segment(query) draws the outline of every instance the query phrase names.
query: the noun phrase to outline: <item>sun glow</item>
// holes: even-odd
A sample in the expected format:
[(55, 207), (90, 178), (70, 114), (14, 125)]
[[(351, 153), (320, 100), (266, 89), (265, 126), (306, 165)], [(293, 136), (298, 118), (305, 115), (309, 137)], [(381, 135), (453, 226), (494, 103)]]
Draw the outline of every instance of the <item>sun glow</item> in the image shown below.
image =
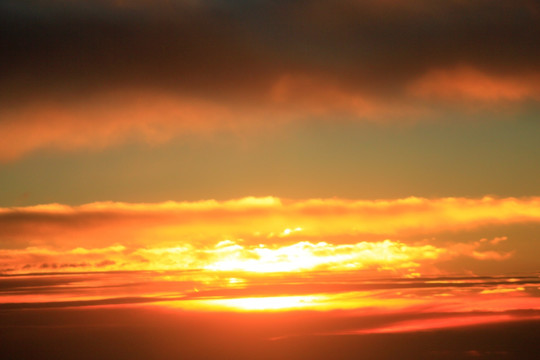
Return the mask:
[[(467, 256), (482, 260), (488, 259), (503, 260), (512, 256), (512, 252), (502, 252), (491, 249), (496, 245), (486, 241), (479, 241), (472, 243), (456, 243), (445, 248), (426, 244), (421, 242), (408, 244), (398, 240), (364, 241), (353, 243), (340, 243), (301, 241), (281, 245), (275, 242), (251, 244), (241, 239), (219, 241), (213, 245), (199, 246), (186, 242), (154, 247), (129, 248), (121, 244), (100, 248), (89, 249), (81, 247), (61, 251), (48, 248), (32, 247), (19, 250), (0, 250), (0, 255), (20, 263), (29, 263), (37, 258), (41, 260), (37, 272), (58, 271), (79, 271), (89, 268), (96, 270), (194, 270), (203, 269), (211, 272), (282, 273), (326, 270), (331, 271), (355, 271), (360, 270), (391, 271), (410, 276), (421, 274), (430, 264), (438, 260), (446, 260), (461, 256)], [(23, 272), (33, 268), (29, 265), (25, 265)]]
[(321, 268), (336, 270), (350, 270), (366, 268), (372, 266), (393, 266), (397, 268), (407, 268), (417, 266), (412, 260), (435, 258), (443, 254), (444, 250), (429, 246), (408, 246), (400, 242), (387, 240), (375, 243), (363, 242), (349, 244), (335, 245), (324, 242), (314, 243), (303, 241), (291, 245), (271, 248), (263, 247), (247, 247), (231, 242), (225, 246), (221, 246), (212, 252), (216, 255), (215, 260), (203, 267), (208, 270), (223, 271), (240, 271), (265, 273), (272, 272), (286, 272), (310, 270)]
[(305, 296), (283, 296), (261, 297), (236, 298), (234, 299), (217, 299), (204, 301), (204, 305), (215, 308), (219, 308), (242, 311), (273, 311), (311, 308), (315, 308), (321, 305), (325, 298), (321, 295), (307, 295)]
[(276, 312), (296, 310), (322, 311), (345, 310), (363, 310), (389, 312), (399, 311), (405, 308), (421, 304), (423, 300), (385, 291), (350, 291), (338, 293), (325, 293), (315, 292), (303, 294), (266, 296), (254, 294), (242, 297), (220, 297), (210, 298), (199, 292), (189, 299), (157, 303), (160, 306), (189, 310), (217, 312), (227, 311), (240, 312)]
[(513, 256), (513, 251), (499, 251), (499, 245), (506, 237), (500, 236), (490, 240), (455, 242), (427, 241), (424, 235), (432, 232), (434, 241), (438, 233), (448, 230), (472, 229), (487, 223), (509, 224), (540, 219), (540, 197), (498, 199), (486, 197), (480, 199), (452, 198), (431, 199), (409, 198), (381, 201), (334, 199), (310, 199), (299, 201), (264, 198), (247, 198), (227, 201), (169, 202), (152, 204), (104, 202), (73, 206), (55, 204), (15, 208), (0, 208), (0, 226), (6, 237), (12, 238), (20, 247), (0, 249), (1, 264), (0, 272), (14, 274), (52, 272), (204, 269), (211, 271), (239, 271), (263, 273), (321, 270), (389, 270), (422, 274), (434, 263), (464, 256), (480, 260), (506, 260)]

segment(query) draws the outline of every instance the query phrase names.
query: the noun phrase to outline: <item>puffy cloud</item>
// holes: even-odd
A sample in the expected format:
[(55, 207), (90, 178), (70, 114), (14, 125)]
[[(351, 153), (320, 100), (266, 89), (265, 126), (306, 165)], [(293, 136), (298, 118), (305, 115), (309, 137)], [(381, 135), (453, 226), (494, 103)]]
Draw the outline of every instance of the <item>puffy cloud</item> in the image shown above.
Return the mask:
[(480, 260), (505, 260), (513, 254), (486, 249), (478, 250), (480, 243), (455, 243), (447, 248), (419, 243), (407, 245), (403, 242), (388, 240), (373, 242), (364, 241), (351, 244), (334, 244), (323, 242), (314, 243), (307, 241), (302, 241), (288, 245), (271, 244), (245, 245), (229, 240), (203, 246), (194, 246), (188, 243), (172, 247), (148, 246), (129, 250), (124, 246), (117, 244), (106, 248), (58, 250), (34, 247), (0, 250), (1, 263), (6, 273), (65, 271), (101, 271), (103, 267), (112, 270), (194, 270), (205, 269), (209, 271), (271, 273), (313, 271), (369, 271), (397, 273), (413, 277), (433, 269), (433, 264), (462, 256), (467, 256)]

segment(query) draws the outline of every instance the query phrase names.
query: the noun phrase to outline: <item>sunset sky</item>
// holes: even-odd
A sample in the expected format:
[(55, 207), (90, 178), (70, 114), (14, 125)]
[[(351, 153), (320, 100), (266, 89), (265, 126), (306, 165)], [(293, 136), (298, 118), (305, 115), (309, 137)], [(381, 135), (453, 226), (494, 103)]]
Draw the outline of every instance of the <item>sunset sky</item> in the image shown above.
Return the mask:
[(0, 358), (40, 358), (332, 359), (536, 359), (540, 354), (540, 65), (540, 3), (535, 0), (288, 0), (0, 0), (0, 340)]

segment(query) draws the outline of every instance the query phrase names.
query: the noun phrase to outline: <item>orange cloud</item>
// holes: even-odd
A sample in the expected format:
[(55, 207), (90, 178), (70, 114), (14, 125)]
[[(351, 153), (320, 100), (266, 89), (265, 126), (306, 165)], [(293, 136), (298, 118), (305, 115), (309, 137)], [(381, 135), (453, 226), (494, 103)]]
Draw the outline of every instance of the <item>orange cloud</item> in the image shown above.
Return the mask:
[(499, 77), (490, 75), (473, 68), (462, 67), (448, 70), (433, 70), (416, 80), (402, 93), (391, 96), (378, 93), (357, 84), (350, 85), (336, 77), (312, 74), (284, 73), (267, 80), (250, 94), (235, 94), (232, 98), (208, 95), (186, 95), (186, 91), (144, 88), (127, 90), (121, 88), (88, 94), (84, 97), (61, 96), (56, 99), (44, 97), (6, 106), (0, 110), (0, 132), (5, 136), (0, 146), (0, 162), (12, 161), (39, 149), (52, 149), (66, 151), (77, 149), (101, 149), (132, 141), (151, 143), (166, 142), (185, 134), (204, 136), (220, 131), (252, 134), (264, 130), (276, 128), (285, 123), (313, 119), (324, 119), (386, 123), (411, 123), (439, 117), (442, 113), (432, 103), (417, 101), (429, 99), (466, 100), (476, 102), (515, 102), (529, 98), (540, 99), (540, 76)]
[[(283, 240), (327, 236), (374, 234), (386, 236), (430, 233), (449, 230), (468, 229), (491, 224), (508, 224), (526, 222), (538, 222), (540, 218), (540, 198), (500, 198), (485, 197), (480, 199), (460, 198), (448, 198), (430, 199), (413, 197), (391, 200), (361, 200), (327, 199), (291, 200), (268, 197), (264, 198), (246, 198), (228, 201), (170, 202), (151, 204), (135, 204), (108, 202), (94, 203), (78, 206), (69, 206), (57, 204), (0, 209), (1, 237), (25, 240), (36, 244), (42, 239), (72, 232), (118, 232), (126, 234), (134, 234), (132, 240), (143, 242), (175, 241), (182, 239), (189, 241), (225, 240), (228, 236), (253, 238), (252, 240), (278, 238)], [(90, 243), (99, 243), (101, 239), (94, 239)]]
[[(37, 149), (48, 148), (67, 150), (82, 148), (98, 149), (133, 140), (155, 143), (165, 142), (180, 134), (205, 134), (222, 129), (234, 131), (240, 128), (245, 130), (250, 129), (253, 118), (257, 118), (254, 110), (241, 106), (233, 109), (218, 102), (172, 94), (143, 91), (116, 91), (102, 94), (82, 100), (70, 101), (43, 101), (0, 110), (0, 114), (4, 121), (0, 122), (0, 132), (5, 136), (0, 146), (0, 161), (12, 160)], [(261, 122), (258, 127), (263, 126), (265, 122)]]
[(232, 241), (225, 245), (218, 244), (204, 247), (196, 247), (190, 244), (184, 244), (173, 247), (146, 247), (127, 252), (125, 246), (117, 244), (106, 248), (85, 249), (79, 248), (62, 251), (45, 248), (30, 247), (16, 250), (0, 250), (0, 256), (3, 260), (3, 266), (11, 268), (10, 273), (29, 272), (114, 270), (186, 270), (205, 269), (211, 271), (270, 273), (322, 270), (339, 271), (362, 270), (396, 270), (420, 267), (418, 263), (428, 260), (437, 260), (446, 250), (427, 245), (406, 245), (398, 241), (385, 240), (380, 242), (360, 242), (355, 244), (337, 245), (321, 242), (316, 244), (304, 241), (284, 246), (244, 246)]
[[(394, 240), (381, 241), (386, 238), (471, 229), (481, 226), (540, 221), (540, 198), (512, 198), (498, 199), (487, 197), (481, 199), (451, 198), (434, 199), (414, 198), (379, 201), (360, 201), (337, 199), (317, 199), (297, 201), (268, 197), (264, 198), (247, 198), (229, 201), (169, 202), (155, 204), (95, 203), (72, 207), (56, 204), (0, 209), (0, 239), (9, 245), (2, 253), (1, 268), (20, 271), (26, 264), (33, 268), (48, 264), (82, 264), (118, 267), (126, 269), (176, 269), (205, 268), (217, 270), (274, 271), (293, 271), (305, 269), (355, 269), (378, 268), (383, 269), (416, 268), (419, 262), (427, 264), (436, 259), (445, 260), (461, 256), (468, 256), (478, 260), (505, 260), (513, 253), (492, 250), (504, 238), (496, 238), (490, 241), (484, 239), (471, 243), (453, 243), (444, 248), (425, 243), (407, 244)], [(362, 241), (364, 234), (381, 239), (374, 242)]]
[(486, 249), (486, 246), (490, 246), (497, 245), (502, 239), (506, 239), (506, 237), (497, 237), (487, 243), (485, 238), (471, 243), (460, 243), (452, 244), (447, 247), (447, 254), (451, 257), (461, 255), (471, 257), (480, 260), (504, 260), (510, 258), (513, 254), (513, 252), (502, 252)]
[[(408, 122), (444, 117), (444, 109), (431, 99), (463, 99), (485, 102), (539, 99), (538, 51), (533, 45), (539, 36), (538, 6), (527, 0), (489, 4), (485, 1), (378, 1), (354, 0), (285, 2), (265, 1), (236, 3), (204, 1), (39, 1), (21, 5), (15, 0), (5, 0), (0, 15), (10, 36), (5, 39), (0, 80), (0, 130), (4, 140), (0, 145), (0, 161), (9, 161), (39, 149), (69, 150), (106, 147), (132, 140), (153, 142), (166, 141), (183, 134), (229, 129), (259, 128), (289, 120), (304, 121), (314, 117), (357, 121)], [(463, 19), (474, 18), (481, 27)], [(81, 41), (72, 41), (75, 31)], [(451, 68), (460, 63), (472, 66)]]
[(288, 110), (291, 116), (299, 119), (316, 116), (331, 116), (336, 114), (361, 121), (384, 122), (392, 121), (398, 118), (402, 121), (425, 116), (427, 110), (410, 105), (398, 100), (384, 99), (366, 91), (344, 86), (338, 82), (319, 76), (289, 74), (282, 76), (275, 82), (270, 91), (270, 99), (273, 104)]
[(412, 83), (409, 89), (411, 93), (417, 96), (425, 98), (432, 98), (448, 100), (462, 100), (488, 102), (492, 103), (500, 101), (505, 101), (509, 102), (530, 99), (540, 99), (540, 75), (536, 74), (505, 76), (491, 74), (469, 66), (461, 66), (455, 68), (430, 70), (417, 80)]
[(96, 248), (88, 249), (80, 247), (64, 250), (53, 249), (49, 247), (34, 247), (0, 250), (4, 271), (11, 273), (28, 272), (116, 270), (195, 270), (204, 269), (210, 271), (270, 273), (311, 271), (341, 271), (374, 270), (378, 272), (396, 272), (412, 277), (419, 276), (418, 271), (432, 265), (440, 260), (448, 260), (461, 256), (468, 256), (480, 260), (503, 260), (510, 257), (512, 253), (503, 253), (492, 250), (479, 250), (479, 243), (468, 244), (464, 243), (453, 244), (447, 248), (424, 244), (408, 244), (387, 239), (383, 241), (373, 242), (364, 241), (350, 244), (335, 244), (324, 242), (313, 243), (308, 241), (301, 241), (288, 245), (273, 244), (245, 245), (238, 241), (227, 240), (204, 246), (196, 246), (184, 242), (172, 247), (165, 247), (157, 245), (128, 249), (124, 245), (115, 244), (105, 248)]
[(342, 117), (359, 121), (387, 122), (397, 118), (418, 119), (426, 112), (401, 102), (384, 100), (357, 90), (347, 88), (338, 82), (312, 75), (284, 75), (268, 81), (267, 85), (253, 91), (254, 95), (236, 95), (235, 99), (204, 95), (188, 95), (180, 90), (126, 89), (110, 90), (88, 95), (83, 98), (61, 97), (57, 99), (42, 98), (0, 108), (0, 133), (4, 134), (4, 140), (0, 145), (0, 162), (13, 161), (28, 153), (41, 149), (52, 149), (66, 151), (77, 149), (101, 149), (132, 141), (144, 142), (152, 144), (166, 142), (183, 135), (205, 136), (221, 131), (252, 134), (277, 127), (284, 123), (338, 114)]

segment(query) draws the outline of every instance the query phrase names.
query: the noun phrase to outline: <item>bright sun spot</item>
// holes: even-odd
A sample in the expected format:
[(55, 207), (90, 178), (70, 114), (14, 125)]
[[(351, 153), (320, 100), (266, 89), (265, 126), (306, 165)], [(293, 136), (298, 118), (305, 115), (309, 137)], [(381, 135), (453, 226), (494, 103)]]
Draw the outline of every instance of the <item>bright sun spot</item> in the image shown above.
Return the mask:
[(233, 299), (220, 299), (210, 300), (207, 304), (213, 307), (224, 308), (229, 308), (238, 310), (253, 311), (274, 310), (297, 309), (309, 307), (316, 307), (322, 299), (321, 296), (313, 295), (307, 296), (288, 296), (266, 297), (237, 298)]

